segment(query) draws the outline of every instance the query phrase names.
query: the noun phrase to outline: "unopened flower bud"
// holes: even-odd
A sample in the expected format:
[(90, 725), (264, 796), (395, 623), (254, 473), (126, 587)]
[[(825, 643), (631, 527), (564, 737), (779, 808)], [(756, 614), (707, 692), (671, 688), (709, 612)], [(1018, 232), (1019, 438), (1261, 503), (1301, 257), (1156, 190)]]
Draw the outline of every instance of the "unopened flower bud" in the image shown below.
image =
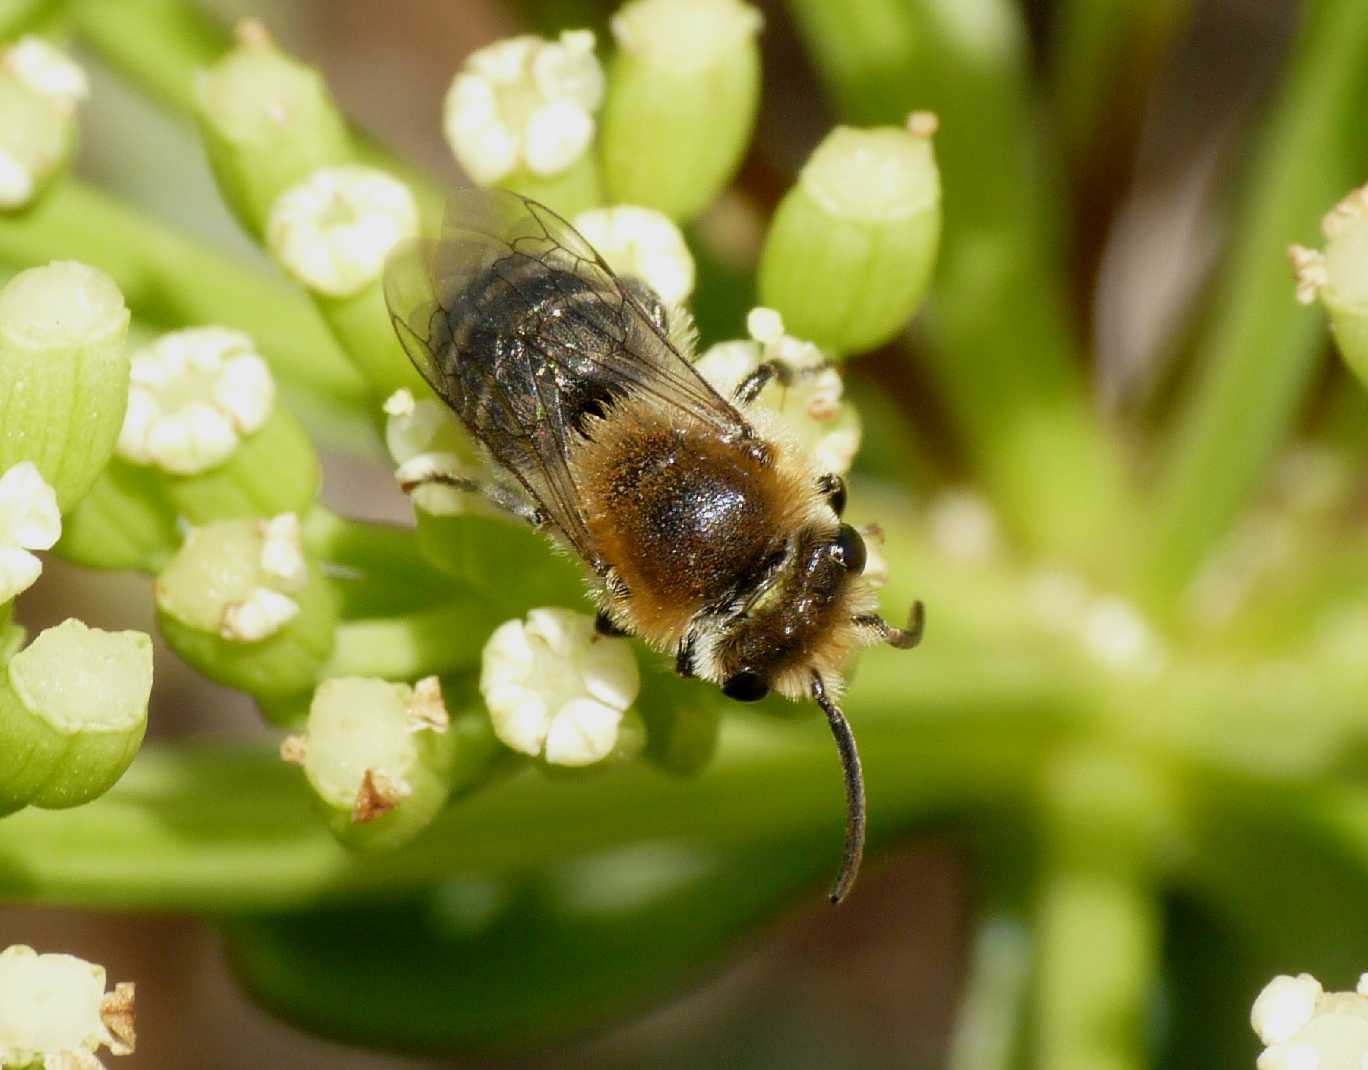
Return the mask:
[(1320, 299), (1329, 315), (1337, 345), (1343, 357), (1361, 381), (1368, 383), (1368, 186), (1351, 193), (1326, 215), (1322, 225), (1327, 241), (1324, 253), (1294, 245), (1289, 252), (1297, 282), (1297, 298), (1305, 304)]
[(139, 749), (144, 734), (152, 676), (151, 641), (145, 633), (131, 631), (114, 633), (89, 628), (74, 618), (41, 633), (27, 648), (15, 654), (0, 672), (0, 814), (28, 804), (49, 808), (76, 806), (104, 794), (122, 775)]
[(183, 658), (213, 680), (262, 696), (290, 695), (311, 688), (332, 647), (337, 614), (333, 598), (317, 566), (305, 556), (298, 524), (287, 515), (271, 519), (223, 521), (192, 530), (182, 548), (157, 580), (156, 593), (159, 623), (168, 642)]
[(129, 378), (129, 360), (124, 350), (129, 314), (119, 291), (107, 274), (75, 262), (59, 262), (19, 272), (0, 291), (0, 397), (4, 404), (4, 418), (0, 425), (0, 472), (28, 459), (55, 490), (60, 508), (65, 512), (87, 491), (112, 454), (125, 411)]
[(94, 1054), (102, 1046), (118, 1057), (134, 1051), (134, 984), (122, 981), (107, 993), (105, 968), (65, 954), (40, 954), (26, 945), (13, 945), (0, 952), (0, 1068), (42, 1067), (46, 1070), (92, 1070), (102, 1065)]
[(908, 323), (928, 287), (939, 239), (941, 208), (939, 176), (924, 122), (905, 128), (856, 129), (841, 126), (828, 135), (804, 166), (797, 183), (780, 204), (767, 236), (758, 275), (762, 302), (781, 311), (790, 330), (840, 355), (868, 350), (889, 340)]
[(344, 120), (331, 99), (319, 73), (282, 53), (263, 32), (239, 33), (239, 45), (198, 76), (195, 86), (196, 109), (210, 163), (223, 196), (240, 220), (254, 235), (263, 236), (275, 199), (318, 168), (349, 162), (352, 152)]
[(623, 6), (610, 23), (620, 50), (611, 69), (601, 137), (606, 184), (612, 201), (655, 208), (682, 222), (699, 215), (726, 185), (738, 167), (754, 123), (759, 94), (760, 60), (756, 36), (763, 21), (757, 9), (737, 0), (636, 0)]
[(640, 685), (637, 665), (627, 642), (597, 635), (591, 617), (557, 607), (530, 610), (525, 621), (509, 620), (494, 631), (483, 651), (480, 687), (497, 735), (510, 749), (542, 758), (552, 765), (585, 766), (604, 760), (617, 748), (624, 715), (635, 699)]

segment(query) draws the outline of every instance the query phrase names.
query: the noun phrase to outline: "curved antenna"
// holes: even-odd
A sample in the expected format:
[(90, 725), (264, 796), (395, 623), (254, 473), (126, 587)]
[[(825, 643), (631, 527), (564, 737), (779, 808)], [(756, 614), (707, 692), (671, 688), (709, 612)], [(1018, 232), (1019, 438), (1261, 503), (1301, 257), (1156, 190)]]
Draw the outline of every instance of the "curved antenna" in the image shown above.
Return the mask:
[(925, 605), (919, 600), (914, 602), (910, 610), (907, 626), (901, 629), (894, 627), (878, 615), (860, 616), (853, 619), (855, 624), (871, 628), (877, 631), (882, 641), (897, 649), (910, 649), (918, 645), (922, 638), (925, 625)]
[(847, 806), (846, 830), (842, 866), (830, 893), (831, 903), (838, 904), (844, 900), (854, 883), (862, 860), (866, 831), (866, 800), (861, 765), (855, 740), (849, 724), (841, 710), (828, 696), (824, 682), (815, 671), (812, 675), (811, 696), (826, 715), (841, 758)]

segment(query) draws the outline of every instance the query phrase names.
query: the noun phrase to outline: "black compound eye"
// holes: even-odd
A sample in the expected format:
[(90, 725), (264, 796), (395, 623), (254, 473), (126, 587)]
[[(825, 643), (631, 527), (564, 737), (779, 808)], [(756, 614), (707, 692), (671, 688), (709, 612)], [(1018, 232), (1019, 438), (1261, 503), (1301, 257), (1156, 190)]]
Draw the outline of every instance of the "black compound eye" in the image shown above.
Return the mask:
[(769, 693), (769, 686), (761, 674), (748, 670), (743, 670), (730, 676), (722, 686), (723, 694), (730, 698), (742, 702), (753, 702), (764, 698)]
[(849, 524), (841, 524), (831, 551), (846, 570), (852, 573), (858, 573), (862, 571), (868, 558), (864, 542), (858, 531)]

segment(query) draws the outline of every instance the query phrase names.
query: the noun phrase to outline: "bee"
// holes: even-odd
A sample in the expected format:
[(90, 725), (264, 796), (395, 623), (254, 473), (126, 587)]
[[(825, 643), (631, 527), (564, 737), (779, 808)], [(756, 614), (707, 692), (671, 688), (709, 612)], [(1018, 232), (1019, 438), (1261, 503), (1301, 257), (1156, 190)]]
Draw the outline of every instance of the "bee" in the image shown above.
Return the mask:
[(841, 755), (847, 804), (844, 856), (830, 899), (840, 903), (857, 877), (865, 836), (865, 792), (855, 738), (838, 704), (844, 666), (856, 649), (878, 642), (910, 649), (920, 638), (924, 613), (916, 602), (906, 628), (893, 627), (877, 614), (874, 588), (862, 574), (867, 551), (859, 531), (841, 520), (847, 493), (841, 476), (815, 471), (763, 409), (750, 404), (773, 377), (785, 382), (794, 370), (770, 360), (723, 398), (690, 363), (694, 345), (692, 322), (635, 279), (621, 279), (566, 221), (539, 203), (506, 192), (471, 189), (450, 197), (440, 237), (401, 248), (387, 267), (384, 293), (396, 332), (415, 366), (493, 460), (487, 479), (435, 473), (430, 479), (484, 495), (499, 507), (550, 536), (585, 564), (602, 634), (634, 636), (674, 658), (676, 672), (714, 682), (729, 698), (752, 703), (773, 690), (792, 700), (811, 698), (824, 711)]

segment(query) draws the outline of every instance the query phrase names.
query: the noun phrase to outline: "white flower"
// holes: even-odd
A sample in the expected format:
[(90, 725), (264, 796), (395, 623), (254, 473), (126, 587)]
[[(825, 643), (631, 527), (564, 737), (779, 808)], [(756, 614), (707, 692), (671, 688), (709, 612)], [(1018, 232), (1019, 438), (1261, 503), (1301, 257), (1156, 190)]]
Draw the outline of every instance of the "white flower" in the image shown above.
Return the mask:
[(64, 52), (40, 37), (28, 35), (21, 38), (0, 55), (0, 65), (29, 89), (72, 109), (89, 95), (89, 85), (84, 70)]
[(433, 398), (416, 400), (408, 389), (400, 388), (385, 401), (383, 409), (387, 416), (385, 431), (386, 446), (396, 465), (395, 478), (403, 486), (413, 486), (408, 493), (416, 506), (434, 516), (486, 511), (483, 499), (442, 483), (421, 481), (440, 475), (458, 478), (477, 478), (481, 467), (468, 437), (449, 408)]
[(787, 386), (773, 378), (751, 405), (756, 407), (773, 414), (819, 471), (842, 474), (849, 470), (860, 442), (860, 423), (854, 407), (842, 400), (843, 386), (839, 373), (827, 364), (823, 352), (814, 344), (785, 334), (780, 313), (768, 308), (756, 308), (748, 315), (747, 326), (752, 340), (724, 342), (714, 345), (701, 355), (694, 367), (722, 396), (730, 398), (739, 384), (765, 360), (778, 360), (798, 373)]
[(694, 263), (682, 233), (669, 217), (653, 209), (630, 205), (619, 205), (582, 212), (574, 218), (573, 225), (619, 275), (637, 278), (654, 290), (667, 305), (681, 304), (693, 291), (695, 276)]
[(117, 447), (119, 455), (136, 464), (153, 465), (171, 473), (185, 475), (199, 473), (223, 463), (235, 452), (242, 437), (257, 431), (269, 417), (274, 401), (274, 383), (269, 369), (246, 334), (221, 327), (200, 327), (171, 332), (132, 355), (129, 399)]
[(483, 649), (480, 688), (490, 713), (496, 735), (510, 748), (531, 755), (543, 755), (549, 763), (571, 766), (589, 765), (608, 756), (616, 745), (624, 713), (635, 699), (639, 688), (638, 666), (626, 641), (597, 635), (591, 617), (560, 608), (542, 608), (529, 611), (526, 621), (510, 620), (495, 630)]
[(594, 114), (602, 101), (604, 86), (603, 70), (594, 54), (595, 36), (587, 30), (564, 31), (556, 42), (527, 34), (500, 41), (470, 55), (449, 88), (444, 105), (443, 129), (455, 157), (474, 181), (482, 185), (495, 184), (522, 166), (536, 175), (551, 175), (565, 170), (583, 154), (591, 142), (595, 127)]
[(134, 985), (121, 982), (112, 993), (105, 993), (106, 975), (103, 968), (66, 954), (39, 954), (25, 945), (13, 945), (0, 952), (0, 1067), (38, 1065), (48, 1068), (99, 1068), (101, 1064), (93, 1053), (102, 1045), (118, 1056), (132, 1052), (134, 1042), (133, 1017)]
[(1368, 997), (1363, 990), (1368, 987), (1360, 977), (1359, 991), (1351, 993), (1325, 993), (1320, 983), (1310, 975), (1304, 973), (1296, 977), (1284, 975), (1274, 978), (1257, 997), (1251, 1012), (1251, 1025), (1267, 1047), (1257, 1060), (1258, 1070), (1368, 1070)]
[(30, 551), (51, 549), (61, 535), (61, 520), (55, 493), (32, 462), (24, 461), (10, 467), (0, 477), (0, 604), (5, 603), (32, 586), (41, 573), (41, 561)]
[(361, 164), (320, 168), (279, 196), (272, 205), (267, 224), (267, 242), (274, 256), (295, 278), (312, 289), (331, 296), (345, 296), (357, 292), (380, 277), (387, 257), (398, 243), (418, 234), (418, 213), (416, 203), (408, 186), (384, 172)]

